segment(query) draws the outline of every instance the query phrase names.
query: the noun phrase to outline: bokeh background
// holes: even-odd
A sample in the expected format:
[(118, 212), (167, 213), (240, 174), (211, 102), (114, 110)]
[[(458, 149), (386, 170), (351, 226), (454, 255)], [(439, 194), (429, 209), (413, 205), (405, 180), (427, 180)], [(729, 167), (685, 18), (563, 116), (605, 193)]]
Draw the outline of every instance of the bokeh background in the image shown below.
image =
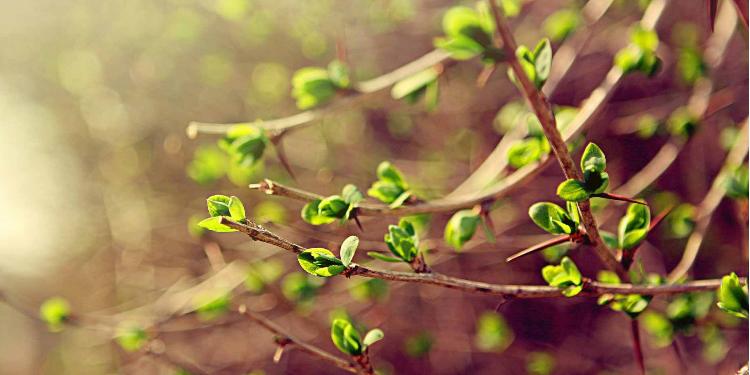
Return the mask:
[[(67, 298), (77, 312), (106, 318), (136, 311), (138, 319), (156, 320), (204, 293), (194, 285), (213, 277), (247, 292), (237, 297), (302, 338), (330, 351), (329, 316), (346, 311), (366, 326), (383, 328), (387, 337), (371, 350), (375, 366), (391, 374), (544, 374), (635, 373), (627, 319), (588, 298), (510, 301), (499, 307), (498, 345), (484, 351), (475, 338), (480, 317), (497, 309), (500, 300), (431, 287), (339, 278), (324, 281), (305, 277), (293, 257), (238, 234), (197, 236), (188, 223), (205, 215), (205, 197), (218, 193), (241, 196), (250, 214), (273, 230), (304, 245), (334, 248), (348, 235), (357, 234), (369, 250), (383, 249), (385, 226), (398, 218), (362, 220), (366, 231), (361, 234), (354, 225), (313, 227), (299, 219), (301, 203), (248, 190), (246, 185), (266, 177), (323, 194), (335, 194), (346, 182), (367, 189), (381, 160), (392, 160), (424, 199), (442, 196), (460, 183), (482, 162), (503, 136), (495, 115), (504, 105), (521, 97), (500, 68), (481, 89), (474, 83), (483, 66), (476, 60), (451, 65), (441, 79), (440, 105), (434, 111), (390, 99), (387, 89), (327, 115), (314, 125), (289, 132), (282, 141), (297, 180), (291, 179), (270, 147), (262, 163), (251, 169), (236, 167), (216, 147), (216, 136), (186, 137), (185, 128), (190, 121), (239, 122), (296, 114), (289, 79), (302, 66), (325, 66), (344, 47), (355, 80), (368, 79), (390, 71), (432, 50), (443, 12), (456, 2), (440, 0), (176, 0), (154, 1), (33, 0), (0, 4), (0, 141), (0, 291), (33, 314), (42, 300), (55, 294)], [(190, 316), (166, 321), (159, 336), (163, 356), (124, 352), (102, 328), (73, 328), (50, 334), (44, 324), (0, 303), (0, 374), (170, 374), (182, 369), (196, 373), (312, 374), (338, 372), (315, 359), (291, 350), (275, 365), (271, 335), (252, 324), (227, 318), (205, 321)], [(678, 67), (681, 51), (690, 45), (700, 50), (710, 33), (703, 1), (671, 1), (657, 28), (664, 69), (651, 80), (640, 74), (628, 75), (585, 136), (607, 151), (612, 181), (621, 183), (647, 163), (668, 137), (660, 134), (646, 140), (628, 132), (645, 112), (661, 120), (686, 101), (693, 89)], [(563, 176), (554, 164), (527, 186), (501, 202), (493, 212), (499, 243), (487, 244), (480, 232), (470, 249), (457, 254), (439, 241), (449, 213), (433, 216), (425, 237), (435, 240), (427, 259), (442, 273), (496, 283), (544, 283), (538, 271), (547, 261), (539, 255), (508, 265), (502, 260), (513, 252), (546, 238), (526, 217), (527, 206), (538, 200), (556, 200), (553, 189)], [(722, 94), (674, 164), (643, 196), (699, 204), (726, 155), (720, 134), (747, 117), (747, 29), (739, 23), (719, 69), (708, 72)], [(644, 348), (650, 373), (731, 373), (747, 361), (747, 324), (712, 309), (691, 329), (666, 345), (643, 331)], [(617, 50), (627, 44), (628, 27), (641, 17), (645, 1), (616, 1), (589, 31), (589, 41), (551, 99), (554, 104), (578, 106), (604, 77)], [(692, 277), (715, 278), (732, 271), (747, 276), (746, 202), (724, 201), (716, 212)], [(527, 3), (512, 24), (519, 42), (531, 44), (544, 36), (544, 18), (562, 8), (580, 9), (584, 1), (535, 1)], [(643, 250), (644, 267), (653, 272), (667, 272), (679, 259), (686, 239), (665, 225)], [(585, 274), (594, 276), (600, 264), (584, 249), (571, 253)], [(664, 312), (671, 300), (657, 297), (651, 307)], [(623, 205), (610, 205), (619, 216)], [(690, 370), (680, 367), (681, 356)]]

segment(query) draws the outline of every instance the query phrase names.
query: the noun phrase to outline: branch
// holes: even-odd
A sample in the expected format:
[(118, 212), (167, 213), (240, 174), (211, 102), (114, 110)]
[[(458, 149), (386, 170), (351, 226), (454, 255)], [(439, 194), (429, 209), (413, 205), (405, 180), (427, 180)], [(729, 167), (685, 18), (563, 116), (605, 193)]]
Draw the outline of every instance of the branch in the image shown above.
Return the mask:
[(711, 220), (712, 215), (725, 195), (724, 178), (731, 170), (741, 164), (748, 152), (748, 121), (746, 118), (732, 148), (728, 154), (721, 170), (714, 180), (710, 189), (702, 201), (697, 209), (696, 225), (694, 230), (688, 239), (681, 259), (677, 265), (669, 274), (667, 278), (668, 282), (673, 283), (680, 279), (689, 271), (696, 259), (701, 245)]
[[(557, 128), (555, 117), (550, 104), (542, 92), (536, 89), (527, 76), (516, 57), (515, 53), (517, 46), (514, 38), (497, 5), (494, 1), (489, 1), (498, 34), (503, 41), (503, 47), (506, 53), (507, 61), (514, 72), (528, 104), (532, 108), (540, 122), (544, 133), (567, 179), (583, 180), (583, 176), (574, 163), (563, 138)], [(622, 280), (627, 280), (628, 276), (624, 269), (617, 261), (614, 255), (605, 245), (599, 233), (596, 221), (591, 210), (589, 201), (587, 200), (578, 203), (581, 214), (581, 221), (591, 242), (600, 260), (611, 270), (615, 271)]]
[[(359, 265), (353, 265), (341, 275), (348, 277), (354, 275), (391, 281), (396, 281), (426, 284), (473, 293), (519, 298), (539, 298), (562, 297), (560, 289), (551, 286), (537, 285), (526, 285), (494, 284), (457, 278), (437, 273), (413, 273), (373, 269)], [(590, 296), (596, 296), (604, 294), (625, 294), (666, 295), (700, 291), (714, 291), (721, 285), (721, 279), (713, 279), (688, 282), (683, 284), (661, 285), (605, 284), (586, 279), (583, 291), (579, 295)], [(286, 240), (252, 223), (242, 224), (223, 217), (221, 223), (248, 235), (252, 239), (271, 244), (294, 253), (299, 253), (295, 249), (305, 251), (302, 247)]]

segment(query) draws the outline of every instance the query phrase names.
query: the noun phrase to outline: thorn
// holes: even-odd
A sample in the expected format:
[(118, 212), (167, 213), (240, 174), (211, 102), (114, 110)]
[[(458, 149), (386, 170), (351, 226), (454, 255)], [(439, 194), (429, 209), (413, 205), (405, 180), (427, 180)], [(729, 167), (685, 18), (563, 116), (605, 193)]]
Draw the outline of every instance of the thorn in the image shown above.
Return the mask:
[(652, 220), (651, 221), (649, 229), (649, 233), (652, 230), (665, 219), (672, 210), (675, 207), (671, 206), (670, 206), (665, 209), (657, 216)]
[(352, 213), (352, 217), (360, 230), (360, 231), (364, 233), (365, 232), (363, 227), (357, 215), (357, 213), (356, 208)]
[(572, 239), (572, 235), (562, 235), (527, 248), (512, 255), (506, 258), (506, 262), (510, 262), (523, 256), (545, 249), (550, 247), (556, 245), (563, 243)]
[(715, 21), (717, 12), (718, 0), (706, 0), (706, 4), (708, 16), (709, 18), (710, 29), (713, 33), (714, 29)]
[(296, 176), (293, 172), (290, 164), (286, 156), (281, 139), (284, 133), (283, 132), (271, 138), (271, 141), (275, 147), (277, 156), (280, 162), (284, 168), (294, 181), (297, 182)]
[(597, 194), (594, 194), (590, 196), (619, 201), (623, 201), (637, 204), (646, 205), (647, 205), (647, 203), (642, 201), (636, 200), (635, 199), (619, 195), (607, 193), (601, 193)]
[(487, 83), (496, 69), (497, 65), (498, 64), (491, 64), (493, 65), (485, 66), (478, 76), (476, 80), (476, 86), (479, 88), (483, 88)]

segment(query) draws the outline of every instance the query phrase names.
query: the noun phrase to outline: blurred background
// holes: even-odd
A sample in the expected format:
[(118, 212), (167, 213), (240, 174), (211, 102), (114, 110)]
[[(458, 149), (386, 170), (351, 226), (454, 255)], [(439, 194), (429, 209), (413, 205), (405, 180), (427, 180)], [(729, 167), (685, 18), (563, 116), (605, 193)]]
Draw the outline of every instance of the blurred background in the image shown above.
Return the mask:
[[(350, 182), (365, 190), (375, 179), (375, 168), (383, 159), (393, 162), (423, 199), (437, 198), (451, 191), (484, 160), (504, 134), (498, 110), (521, 97), (501, 67), (481, 89), (475, 82), (483, 67), (477, 59), (449, 65), (441, 77), (439, 105), (434, 110), (393, 100), (386, 89), (331, 112), (313, 125), (289, 132), (281, 139), (296, 180), (291, 178), (270, 146), (262, 162), (250, 168), (238, 167), (216, 146), (216, 135), (185, 136), (189, 121), (238, 122), (277, 118), (298, 113), (290, 94), (292, 73), (303, 66), (324, 66), (344, 50), (355, 81), (382, 75), (432, 50), (444, 11), (460, 2), (437, 0), (193, 0), (65, 1), (35, 0), (0, 4), (0, 162), (0, 291), (35, 315), (41, 300), (60, 295), (69, 300), (75, 312), (114, 320), (124, 317), (154, 323), (206, 295), (205, 281), (241, 291), (237, 297), (300, 338), (335, 353), (329, 338), (329, 317), (346, 312), (363, 325), (384, 329), (386, 338), (370, 351), (375, 365), (386, 374), (574, 374), (635, 373), (627, 316), (596, 305), (595, 298), (502, 301), (428, 286), (406, 285), (354, 278), (315, 279), (304, 274), (292, 256), (238, 234), (201, 234), (194, 221), (205, 216), (205, 198), (215, 193), (242, 197), (249, 216), (302, 245), (333, 248), (353, 233), (363, 239), (362, 250), (384, 250), (383, 233), (397, 218), (363, 218), (363, 234), (353, 224), (313, 227), (300, 220), (302, 203), (249, 190), (246, 185), (268, 178), (328, 196)], [(0, 304), (0, 374), (171, 374), (180, 372), (228, 374), (339, 373), (316, 359), (291, 350), (275, 365), (271, 335), (250, 323), (225, 318), (176, 317), (160, 323), (161, 356), (121, 350), (107, 329), (70, 327), (58, 334), (6, 304)], [(670, 1), (657, 29), (662, 70), (652, 79), (639, 74), (627, 75), (585, 136), (606, 150), (612, 183), (619, 186), (648, 162), (670, 136), (659, 132), (647, 138), (635, 131), (644, 113), (660, 121), (688, 102), (695, 80), (683, 55), (703, 49), (710, 32), (703, 0)], [(748, 114), (747, 29), (739, 22), (718, 68), (708, 71), (716, 91), (706, 116), (673, 165), (641, 195), (654, 204), (699, 204), (721, 167), (733, 130)], [(451, 213), (433, 215), (422, 238), (434, 239), (427, 259), (438, 272), (487, 282), (543, 284), (539, 269), (560, 254), (549, 252), (506, 265), (505, 256), (548, 237), (528, 220), (526, 209), (537, 200), (556, 200), (553, 189), (563, 177), (557, 165), (551, 165), (529, 185), (497, 203), (492, 213), (499, 242), (490, 245), (479, 232), (471, 246), (459, 254), (441, 242), (444, 225)], [(687, 326), (666, 338), (642, 332), (649, 373), (732, 373), (748, 360), (747, 323), (720, 313), (709, 299)], [(628, 43), (628, 27), (639, 20), (648, 2), (617, 0), (585, 32), (586, 44), (550, 99), (555, 104), (577, 107), (604, 78), (615, 53)], [(717, 210), (692, 274), (694, 278), (716, 278), (731, 271), (747, 276), (746, 201), (724, 200)], [(641, 252), (646, 270), (664, 274), (679, 261), (691, 223), (689, 213), (683, 222), (662, 226)], [(532, 45), (551, 31), (541, 25), (558, 9), (580, 9), (586, 1), (527, 1), (512, 22), (518, 42)], [(584, 249), (571, 253), (584, 274), (594, 277), (601, 264)], [(650, 308), (666, 315), (674, 299), (659, 297)], [(626, 206), (610, 204), (611, 212), (621, 217)], [(603, 227), (614, 232), (617, 220), (608, 220)], [(356, 262), (368, 262), (361, 250)], [(380, 263), (374, 267), (406, 268)]]

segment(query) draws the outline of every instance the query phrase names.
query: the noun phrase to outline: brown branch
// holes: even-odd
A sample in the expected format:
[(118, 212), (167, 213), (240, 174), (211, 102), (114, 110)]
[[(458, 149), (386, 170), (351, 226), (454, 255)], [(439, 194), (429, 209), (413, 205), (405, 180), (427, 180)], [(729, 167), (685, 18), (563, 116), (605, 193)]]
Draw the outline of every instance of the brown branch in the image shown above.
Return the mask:
[[(516, 57), (515, 53), (517, 46), (514, 38), (497, 5), (494, 1), (488, 1), (495, 21), (497, 32), (502, 40), (508, 63), (514, 72), (526, 100), (540, 122), (544, 133), (567, 179), (583, 180), (583, 175), (574, 162), (569, 152), (566, 144), (557, 128), (556, 120), (549, 102), (542, 92), (536, 89), (527, 76)], [(627, 280), (628, 276), (624, 269), (617, 261), (614, 255), (605, 245), (598, 231), (597, 224), (590, 207), (590, 203), (586, 200), (578, 203), (581, 214), (581, 221), (596, 252), (601, 261), (611, 270), (615, 271), (622, 280)]]
[(644, 357), (642, 349), (639, 331), (639, 325), (637, 319), (631, 319), (630, 324), (631, 329), (631, 333), (633, 344), (634, 354), (636, 358), (636, 362), (639, 368), (639, 374), (646, 375)]
[(314, 346), (304, 342), (285, 332), (285, 330), (275, 323), (261, 315), (251, 311), (244, 305), (240, 305), (236, 310), (241, 315), (258, 324), (275, 335), (280, 336), (277, 340), (277, 344), (283, 347), (292, 346), (315, 357), (317, 357), (334, 365), (337, 367), (352, 373), (365, 373), (354, 363), (329, 353)]
[[(457, 278), (437, 273), (414, 273), (372, 269), (359, 265), (352, 265), (342, 276), (350, 276), (354, 275), (385, 280), (426, 284), (473, 293), (518, 298), (539, 298), (562, 297), (560, 289), (551, 286), (537, 285), (526, 285), (494, 284)], [(631, 294), (654, 295), (667, 295), (698, 291), (709, 291), (717, 289), (722, 281), (718, 279), (687, 282), (683, 284), (663, 285), (605, 284), (589, 280), (585, 282), (582, 296), (596, 296), (604, 294)], [(263, 229), (256, 228), (254, 224), (242, 224), (223, 218), (221, 223), (246, 234), (255, 240), (268, 243), (294, 253), (299, 253), (305, 249)]]

